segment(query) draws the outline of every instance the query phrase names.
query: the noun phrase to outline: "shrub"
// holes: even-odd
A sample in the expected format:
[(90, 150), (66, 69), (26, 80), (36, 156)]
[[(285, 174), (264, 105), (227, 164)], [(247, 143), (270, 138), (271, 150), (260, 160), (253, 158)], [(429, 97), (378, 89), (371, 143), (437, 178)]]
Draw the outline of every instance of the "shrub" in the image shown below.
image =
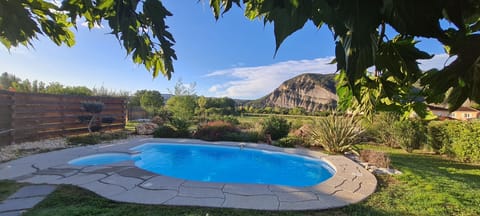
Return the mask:
[(357, 141), (357, 137), (363, 132), (363, 129), (361, 128), (359, 119), (354, 116), (341, 116), (336, 113), (332, 113), (330, 116), (319, 119), (312, 127), (309, 132), (312, 140), (312, 145), (318, 145), (323, 147), (325, 151), (333, 153), (344, 153), (350, 151), (356, 153), (354, 145)]
[(87, 123), (91, 120), (92, 116), (93, 115), (81, 115), (77, 117), (80, 122), (83, 123)]
[(102, 112), (105, 106), (103, 102), (97, 101), (82, 101), (81, 104), (82, 109), (87, 112), (90, 113), (97, 114)]
[(125, 139), (129, 136), (128, 135), (126, 132), (122, 131), (118, 132), (106, 133), (102, 133), (100, 136), (100, 139), (103, 141), (107, 141), (121, 139)]
[(303, 121), (299, 119), (294, 119), (296, 120), (291, 121), (291, 129), (293, 130), (297, 130), (303, 126), (304, 125)]
[(305, 124), (305, 125), (290, 133), (289, 136), (294, 136), (300, 139), (300, 143), (302, 146), (309, 147), (311, 143), (311, 132), (310, 134), (311, 128), (311, 124)]
[(236, 118), (232, 116), (220, 116), (213, 119), (216, 120), (217, 120), (226, 122), (236, 126), (240, 124), (239, 120)]
[(190, 122), (187, 120), (182, 119), (178, 118), (172, 118), (170, 122), (171, 126), (173, 126), (177, 133), (177, 136), (180, 137), (189, 137), (190, 135), (189, 126), (190, 128)]
[(178, 134), (176, 130), (172, 127), (168, 125), (161, 125), (154, 131), (153, 136), (153, 137), (158, 138), (174, 138), (178, 137)]
[(437, 153), (446, 154), (459, 160), (465, 162), (480, 162), (480, 121), (474, 121), (466, 122), (458, 121), (444, 121), (440, 122), (429, 122), (427, 133), (428, 141), (428, 145), (432, 147)]
[(66, 138), (68, 144), (71, 145), (86, 145), (97, 144), (101, 142), (100, 136), (98, 134), (92, 133), (91, 134), (85, 135), (74, 136), (70, 136)]
[(447, 149), (450, 142), (449, 139), (446, 129), (447, 125), (449, 121), (431, 121), (427, 126), (427, 144), (434, 152), (439, 153), (447, 153)]
[(274, 141), (274, 145), (281, 147), (294, 147), (297, 145), (302, 145), (303, 143), (303, 141), (301, 137), (293, 136), (288, 136), (283, 138), (282, 138), (275, 142)]
[(457, 129), (459, 132), (455, 134), (450, 134), (452, 142), (451, 149), (456, 158), (464, 162), (480, 162), (480, 122), (464, 122), (457, 124)]
[(422, 144), (425, 143), (426, 138), (425, 133), (425, 128), (422, 122), (408, 119), (404, 120), (398, 121), (393, 124), (394, 129), (392, 134), (395, 139), (396, 143), (403, 149), (409, 153), (413, 151), (413, 149), (419, 149)]
[(261, 123), (262, 125), (262, 133), (266, 134), (270, 134), (272, 140), (277, 140), (288, 135), (291, 126), (286, 119), (280, 117), (272, 116), (267, 118)]
[(156, 124), (159, 125), (163, 125), (165, 122), (165, 120), (161, 117), (157, 115), (158, 116), (154, 116), (151, 120), (151, 122)]
[(258, 132), (250, 131), (242, 131), (238, 132), (227, 132), (224, 134), (223, 135), (223, 139), (221, 140), (227, 141), (246, 142), (258, 142), (260, 139), (261, 141), (260, 136)]
[(360, 160), (364, 162), (366, 162), (374, 166), (384, 168), (389, 168), (390, 166), (390, 161), (391, 163), (389, 156), (385, 153), (372, 150), (361, 150), (360, 153)]
[(88, 123), (88, 126), (87, 126), (90, 133), (101, 130), (101, 126), (94, 126), (93, 124), (98, 117), (99, 113), (101, 113), (103, 110), (105, 106), (103, 102), (97, 101), (84, 101), (82, 102), (81, 103), (81, 108), (85, 111), (91, 114), (92, 114), (91, 118)]
[(196, 137), (200, 139), (211, 141), (216, 141), (223, 140), (225, 135), (225, 134), (229, 133), (238, 132), (238, 129), (230, 123), (223, 121), (214, 121), (203, 124), (199, 126), (195, 136)]
[(362, 135), (361, 139), (364, 141), (372, 141), (384, 145), (392, 147), (399, 147), (393, 135), (394, 129), (394, 123), (399, 120), (400, 116), (398, 114), (391, 112), (380, 112), (375, 115), (372, 121), (368, 119), (364, 119), (364, 124), (365, 131)]
[(73, 145), (88, 145), (102, 143), (100, 142), (119, 139), (123, 139), (127, 138), (127, 133), (126, 133), (122, 131), (121, 132), (105, 133), (92, 133), (84, 135), (70, 136), (66, 138), (68, 144)]

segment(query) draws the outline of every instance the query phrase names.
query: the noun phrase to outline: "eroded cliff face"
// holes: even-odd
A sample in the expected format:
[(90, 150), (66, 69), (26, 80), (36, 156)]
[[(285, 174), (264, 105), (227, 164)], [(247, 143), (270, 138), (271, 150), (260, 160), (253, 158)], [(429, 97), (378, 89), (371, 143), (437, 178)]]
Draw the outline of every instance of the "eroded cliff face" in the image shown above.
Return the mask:
[(313, 111), (326, 109), (335, 105), (338, 99), (335, 90), (334, 74), (303, 74), (286, 81), (271, 93), (260, 99), (259, 102), (265, 106), (280, 107), (291, 108), (298, 107), (302, 107), (309, 111)]

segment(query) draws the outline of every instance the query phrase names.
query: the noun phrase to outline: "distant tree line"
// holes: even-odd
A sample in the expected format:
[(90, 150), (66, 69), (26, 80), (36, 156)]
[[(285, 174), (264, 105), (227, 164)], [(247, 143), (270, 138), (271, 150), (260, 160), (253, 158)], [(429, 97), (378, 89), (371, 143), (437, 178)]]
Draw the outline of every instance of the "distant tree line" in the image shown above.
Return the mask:
[(0, 90), (6, 90), (18, 92), (33, 93), (60, 94), (72, 95), (93, 96), (127, 96), (129, 92), (123, 91), (117, 91), (109, 90), (103, 87), (90, 89), (90, 88), (83, 86), (66, 86), (58, 82), (51, 82), (47, 84), (45, 82), (36, 80), (31, 81), (28, 79), (23, 80), (15, 76), (15, 75), (5, 72), (0, 75)]
[(259, 107), (255, 105), (240, 105), (236, 107), (237, 112), (240, 113), (244, 113), (265, 114), (269, 114), (292, 115), (299, 115), (322, 116), (326, 116), (330, 114), (332, 109), (334, 109), (334, 106), (332, 106), (325, 104), (320, 110), (310, 111), (309, 111), (302, 107), (287, 108), (283, 107), (273, 107), (271, 106)]

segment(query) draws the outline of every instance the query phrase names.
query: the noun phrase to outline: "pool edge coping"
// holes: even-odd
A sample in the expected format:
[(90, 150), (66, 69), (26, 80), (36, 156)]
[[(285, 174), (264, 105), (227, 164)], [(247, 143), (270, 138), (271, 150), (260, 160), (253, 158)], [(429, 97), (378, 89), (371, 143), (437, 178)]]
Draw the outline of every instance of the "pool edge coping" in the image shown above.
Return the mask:
[[(66, 162), (53, 165), (44, 164), (40, 161), (32, 160), (29, 168), (24, 166), (29, 165), (27, 158), (31, 156), (0, 164), (0, 174), (5, 171), (7, 167), (24, 167), (30, 171), (18, 176), (6, 176), (12, 179), (22, 182), (33, 183), (62, 184), (72, 184), (92, 191), (105, 198), (117, 201), (150, 204), (181, 205), (253, 209), (270, 210), (315, 210), (341, 207), (362, 201), (371, 195), (375, 191), (377, 184), (375, 176), (356, 163), (343, 156), (335, 155), (329, 155), (319, 152), (306, 149), (282, 148), (265, 144), (242, 142), (211, 142), (193, 139), (139, 138), (122, 143), (104, 144), (72, 148), (71, 152), (77, 152), (76, 154), (69, 154), (70, 158), (83, 155), (75, 150), (88, 150), (85, 155), (99, 153), (116, 152), (131, 153), (130, 148), (151, 142), (182, 144), (198, 144), (232, 146), (238, 146), (243, 145), (244, 147), (311, 157), (324, 160), (336, 170), (335, 174), (327, 180), (319, 184), (309, 187), (296, 187), (272, 185), (242, 184), (223, 184), (222, 190), (223, 194), (223, 202), (219, 205), (221, 198), (218, 191), (204, 189), (205, 193), (213, 193), (206, 196), (195, 194), (191, 197), (183, 195), (180, 190), (189, 187), (182, 184), (186, 182), (190, 185), (195, 185), (192, 190), (202, 191), (202, 187), (207, 189), (210, 183), (176, 179), (181, 182), (176, 189), (162, 191), (170, 199), (162, 200), (145, 197), (140, 200), (133, 200), (122, 194), (138, 195), (144, 193), (155, 194), (157, 190), (149, 190), (141, 187), (148, 179), (128, 189), (125, 185), (131, 185), (135, 177), (120, 176), (116, 173), (104, 173), (103, 178), (95, 179), (90, 182), (81, 184), (77, 182), (60, 181), (59, 179), (70, 179), (80, 173), (84, 179), (84, 167), (77, 170), (81, 170), (72, 176), (64, 176), (56, 178), (60, 175), (45, 175), (41, 170), (58, 169), (73, 170), (73, 166), (69, 166)], [(125, 167), (131, 169), (139, 169), (131, 163), (120, 163), (102, 167)], [(111, 195), (111, 191), (103, 192), (97, 189), (105, 184), (121, 192)], [(197, 199), (210, 199), (212, 204), (201, 202)], [(63, 150), (43, 154), (60, 155)], [(256, 193), (255, 189), (264, 190), (264, 193)], [(128, 190), (122, 191), (116, 187), (121, 187)], [(277, 205), (265, 203), (269, 200)], [(152, 174), (153, 178), (163, 175)], [(176, 178), (162, 176), (171, 180)], [(241, 194), (242, 190), (250, 192)], [(116, 180), (112, 176), (118, 175)], [(231, 201), (227, 203), (227, 197)], [(0, 175), (1, 180), (4, 175)], [(235, 206), (235, 201), (239, 204)]]

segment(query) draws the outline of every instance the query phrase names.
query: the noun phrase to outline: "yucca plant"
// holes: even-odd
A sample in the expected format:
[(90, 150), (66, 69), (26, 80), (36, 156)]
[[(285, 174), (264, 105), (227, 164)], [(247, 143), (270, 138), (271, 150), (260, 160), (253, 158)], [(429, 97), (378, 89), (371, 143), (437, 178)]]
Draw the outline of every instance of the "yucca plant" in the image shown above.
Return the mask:
[(325, 151), (333, 153), (343, 153), (351, 151), (356, 154), (359, 154), (355, 147), (356, 141), (360, 134), (364, 131), (361, 127), (360, 123), (360, 119), (354, 115), (344, 116), (334, 112), (329, 116), (325, 117), (318, 120), (311, 128), (309, 132), (312, 140), (312, 145), (317, 145), (323, 147)]

